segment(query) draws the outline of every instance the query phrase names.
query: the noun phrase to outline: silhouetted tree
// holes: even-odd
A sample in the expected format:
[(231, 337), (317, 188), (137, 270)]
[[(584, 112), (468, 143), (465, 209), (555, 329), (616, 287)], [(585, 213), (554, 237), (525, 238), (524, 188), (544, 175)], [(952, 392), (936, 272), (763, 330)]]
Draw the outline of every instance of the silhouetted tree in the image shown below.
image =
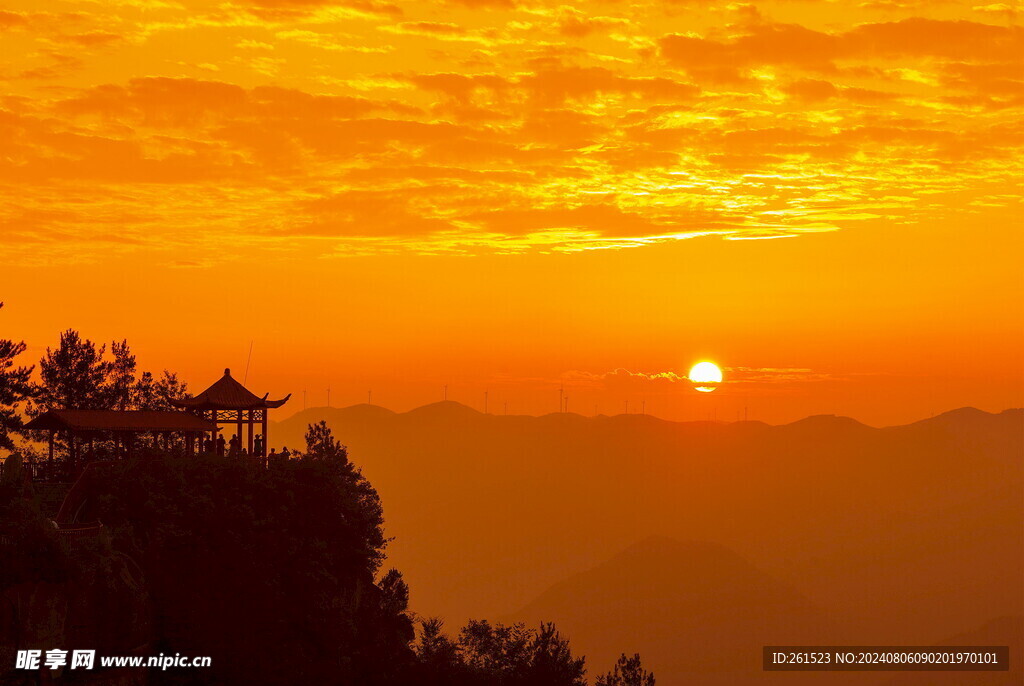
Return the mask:
[(444, 686), (457, 685), (466, 681), (467, 671), (462, 659), (459, 646), (443, 633), (443, 621), (439, 618), (429, 618), (420, 623), (420, 634), (413, 648), (416, 656), (415, 677), (411, 682), (423, 686)]
[(151, 372), (145, 370), (136, 381), (133, 391), (137, 409), (147, 410), (152, 409), (158, 409), (159, 399), (156, 388), (156, 383)]
[[(22, 341), (18, 342), (8, 339), (0, 339), (0, 448), (11, 450), (14, 446), (11, 434), (17, 432), (23, 425), (19, 405), (33, 394), (33, 388), (30, 378), (33, 367), (14, 367), (14, 359), (26, 350), (26, 344)], [(0, 301), (0, 309), (4, 306)]]
[(188, 396), (187, 383), (180, 381), (175, 373), (165, 370), (159, 379), (154, 379), (153, 374), (147, 371), (141, 374), (134, 387), (134, 409), (145, 410), (170, 410), (177, 409), (169, 402), (169, 398), (180, 398)]
[(91, 340), (83, 339), (77, 331), (70, 329), (61, 334), (59, 347), (55, 350), (48, 349), (40, 364), (41, 379), (34, 410), (35, 415), (50, 409), (65, 409), (168, 410), (174, 408), (167, 399), (187, 396), (187, 384), (181, 381), (175, 373), (165, 370), (159, 378), (147, 371), (137, 376), (137, 361), (126, 340), (112, 342), (110, 346), (111, 360), (104, 359), (106, 346), (97, 346)]
[(305, 436), (307, 456), (319, 459), (332, 460), (342, 462), (347, 462), (347, 448), (334, 438), (332, 431), (322, 419), (318, 424), (309, 424)]
[(390, 569), (378, 584), (382, 593), (381, 605), (384, 610), (395, 615), (408, 611), (409, 593), (408, 586), (405, 582), (401, 573), (395, 569)]
[(155, 385), (156, 390), (159, 400), (156, 407), (152, 408), (139, 408), (142, 409), (176, 409), (169, 402), (169, 398), (177, 398), (190, 397), (191, 395), (188, 391), (187, 383), (179, 379), (176, 373), (164, 369), (160, 378)]
[(370, 685), (376, 684), (394, 686), (407, 683), (405, 679), (413, 665), (414, 655), (410, 645), (415, 636), (412, 620), (408, 612), (409, 590), (400, 572), (392, 568), (376, 585), (374, 592), (377, 601), (362, 614), (366, 626), (360, 634), (356, 652), (358, 656), (356, 661), (363, 666), (363, 671), (357, 673), (356, 683)]
[(55, 350), (47, 349), (46, 354), (40, 361), (41, 381), (34, 404), (37, 413), (52, 409), (103, 409), (109, 406), (110, 397), (104, 389), (109, 364), (103, 360), (105, 346), (98, 347), (90, 340), (81, 338), (77, 331), (69, 329), (61, 334), (59, 347)]
[(655, 686), (655, 675), (644, 670), (639, 654), (635, 654), (630, 658), (622, 654), (611, 672), (597, 678), (594, 686)]
[(136, 357), (131, 352), (127, 340), (112, 342), (110, 348), (113, 359), (108, 363), (103, 386), (106, 397), (105, 405), (111, 409), (122, 410), (132, 409), (136, 404)]
[(585, 675), (585, 658), (574, 658), (570, 650), (568, 640), (562, 638), (552, 623), (543, 624), (532, 645), (533, 658), (529, 672), (530, 678), (529, 683), (574, 686), (586, 686)]
[(440, 623), (424, 623), (420, 639), (416, 647), (421, 669), (428, 658), (436, 666), (451, 673), (445, 683), (490, 686), (586, 686), (584, 657), (576, 658), (572, 654), (567, 640), (562, 638), (552, 624), (542, 625), (538, 631), (528, 629), (521, 623), (506, 626), (499, 623), (492, 626), (487, 620), (471, 620), (460, 632), (458, 643), (453, 646), (440, 633)]

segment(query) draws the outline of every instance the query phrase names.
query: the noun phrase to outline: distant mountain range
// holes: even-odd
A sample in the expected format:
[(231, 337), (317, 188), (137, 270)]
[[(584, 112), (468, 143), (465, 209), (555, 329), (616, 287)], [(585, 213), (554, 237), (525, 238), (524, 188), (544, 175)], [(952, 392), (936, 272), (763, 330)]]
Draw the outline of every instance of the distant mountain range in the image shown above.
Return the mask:
[[(735, 660), (760, 660), (749, 648), (785, 635), (822, 637), (817, 643), (930, 644), (1002, 617), (1024, 614), (1024, 409), (991, 414), (968, 407), (904, 426), (873, 428), (846, 417), (816, 416), (778, 427), (759, 423), (670, 422), (643, 415), (585, 417), (566, 413), (538, 417), (487, 415), (451, 401), (400, 413), (369, 405), (309, 409), (271, 427), (272, 444), (298, 447), (307, 424), (326, 419), (382, 496), (391, 544), (388, 563), (402, 570), (412, 589), (412, 607), (424, 615), (441, 615), (452, 627), (472, 616), (554, 620), (586, 655), (592, 672), (606, 670), (615, 650), (638, 650), (662, 684), (745, 683), (723, 668)], [(698, 664), (685, 645), (718, 646)], [(759, 675), (770, 680), (803, 683), (804, 674)], [(694, 668), (705, 670), (704, 682), (694, 679)]]
[(759, 683), (762, 676), (759, 663), (762, 645), (806, 645), (834, 639), (843, 631), (842, 620), (817, 607), (793, 588), (769, 576), (723, 546), (700, 542), (681, 542), (662, 537), (649, 537), (591, 569), (577, 573), (549, 588), (509, 618), (532, 625), (555, 617), (559, 626), (587, 656), (590, 665), (610, 665), (622, 651), (639, 651), (659, 678), (658, 683), (695, 685)]
[[(771, 577), (728, 549), (704, 542), (681, 542), (662, 537), (648, 537), (602, 563), (558, 582), (506, 619), (532, 625), (556, 617), (559, 626), (587, 656), (590, 665), (609, 665), (621, 651), (640, 651), (658, 677), (658, 684), (686, 686), (738, 686), (777, 683), (835, 683), (850, 676), (825, 673), (764, 673), (758, 661), (763, 645), (854, 645), (868, 643), (874, 628), (815, 605), (793, 588)], [(902, 673), (896, 676), (886, 672), (861, 673), (854, 677), (860, 685), (908, 686), (912, 684), (980, 684), (1004, 686), (1021, 683), (1022, 668), (1014, 656), (1021, 650), (1023, 617), (1005, 616), (985, 623), (983, 627), (934, 643), (938, 646), (978, 646), (1011, 645), (1011, 671), (998, 673)]]

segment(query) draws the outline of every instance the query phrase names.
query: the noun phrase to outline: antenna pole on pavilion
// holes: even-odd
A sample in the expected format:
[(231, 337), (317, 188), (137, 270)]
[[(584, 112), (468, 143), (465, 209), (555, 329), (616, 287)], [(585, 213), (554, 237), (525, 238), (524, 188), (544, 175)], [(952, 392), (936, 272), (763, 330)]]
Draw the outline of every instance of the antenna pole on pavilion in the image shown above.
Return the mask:
[(243, 387), (247, 381), (247, 377), (251, 360), (254, 340), (251, 340), (250, 347), (247, 359), (246, 367), (243, 379)]

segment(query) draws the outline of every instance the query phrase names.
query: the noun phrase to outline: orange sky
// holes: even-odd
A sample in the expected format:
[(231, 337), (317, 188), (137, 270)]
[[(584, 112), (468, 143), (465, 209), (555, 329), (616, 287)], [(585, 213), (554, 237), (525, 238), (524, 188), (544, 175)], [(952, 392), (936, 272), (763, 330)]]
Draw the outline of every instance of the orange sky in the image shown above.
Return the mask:
[[(335, 406), (366, 400), (401, 410), (439, 399), (447, 382), (450, 398), (498, 412), (556, 412), (561, 386), (575, 412), (640, 410), (674, 419), (751, 417), (779, 423), (815, 413), (843, 413), (873, 424), (899, 423), (967, 404), (993, 411), (1024, 404), (1024, 240), (1021, 235), (1024, 50), (1018, 3), (794, 0), (749, 4), (690, 1), (551, 3), (508, 0), (421, 2), (306, 0), (35, 2), (0, 0), (0, 215), (3, 334), (26, 339), (33, 359), (68, 325), (97, 340), (128, 337), (145, 367), (177, 369), (193, 386), (206, 387), (226, 365), (241, 370), (254, 340), (250, 385), (255, 392), (295, 393), (290, 410), (325, 404), (328, 384)], [(677, 378), (701, 358), (726, 366), (727, 383), (713, 394), (698, 394)]]

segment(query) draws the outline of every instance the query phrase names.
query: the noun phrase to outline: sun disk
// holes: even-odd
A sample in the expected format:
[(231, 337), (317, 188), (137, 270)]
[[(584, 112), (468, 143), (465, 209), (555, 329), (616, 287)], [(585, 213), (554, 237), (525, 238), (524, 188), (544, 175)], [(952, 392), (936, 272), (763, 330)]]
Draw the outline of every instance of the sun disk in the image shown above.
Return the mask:
[(694, 385), (696, 390), (702, 392), (710, 392), (715, 390), (718, 384), (722, 382), (723, 378), (722, 371), (716, 364), (706, 361), (698, 363), (692, 367), (689, 373), (689, 379)]

